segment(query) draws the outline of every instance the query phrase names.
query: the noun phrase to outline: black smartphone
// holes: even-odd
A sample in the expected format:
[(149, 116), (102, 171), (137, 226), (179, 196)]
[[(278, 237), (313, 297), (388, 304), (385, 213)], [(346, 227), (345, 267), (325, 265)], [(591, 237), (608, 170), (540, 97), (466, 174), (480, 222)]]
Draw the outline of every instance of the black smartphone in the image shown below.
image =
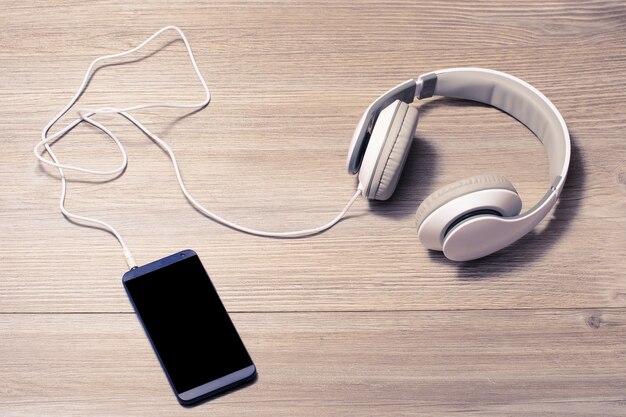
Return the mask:
[(256, 368), (196, 253), (190, 250), (186, 250), (129, 271), (123, 277), (123, 284), (137, 314), (158, 357), (179, 402), (184, 405), (192, 404), (251, 380), (256, 376)]

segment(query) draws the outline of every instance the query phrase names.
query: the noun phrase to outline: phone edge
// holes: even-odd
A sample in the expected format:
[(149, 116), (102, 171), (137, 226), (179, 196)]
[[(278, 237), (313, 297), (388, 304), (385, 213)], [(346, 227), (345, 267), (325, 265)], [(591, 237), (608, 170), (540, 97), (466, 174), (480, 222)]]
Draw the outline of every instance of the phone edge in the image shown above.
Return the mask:
[(197, 256), (196, 252), (190, 249), (186, 249), (144, 265), (134, 268), (123, 274), (122, 281), (124, 284), (128, 281), (139, 277), (155, 270), (161, 268), (171, 265), (189, 257)]

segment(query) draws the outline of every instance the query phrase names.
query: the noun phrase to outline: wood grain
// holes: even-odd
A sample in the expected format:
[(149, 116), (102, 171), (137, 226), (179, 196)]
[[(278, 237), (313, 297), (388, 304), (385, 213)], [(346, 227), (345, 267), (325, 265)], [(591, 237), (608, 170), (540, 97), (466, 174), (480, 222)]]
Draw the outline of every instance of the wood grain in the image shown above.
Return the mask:
[[(89, 2), (66, 1), (4, 2), (0, 22), (0, 222), (2, 233), (0, 283), (0, 416), (43, 415), (286, 415), (621, 415), (625, 415), (626, 203), (626, 70), (626, 5), (616, 1), (343, 2), (121, 1)], [(345, 173), (346, 147), (362, 111), (376, 96), (401, 81), (435, 69), (456, 66), (479, 66), (507, 71), (535, 85), (556, 104), (568, 124), (574, 145), (570, 174), (558, 206), (536, 231), (494, 256), (459, 265), (419, 246), (412, 217), (419, 202), (440, 186), (471, 175), (490, 172), (508, 177), (530, 207), (547, 189), (547, 160), (541, 146), (525, 128), (494, 109), (457, 100), (436, 99), (417, 104), (421, 115), (409, 161), (394, 197), (387, 202), (358, 202), (347, 218), (330, 231), (310, 239), (274, 240), (243, 235), (214, 223), (192, 209), (179, 191), (167, 156), (123, 119), (101, 116), (126, 145), (131, 163), (123, 177), (103, 184), (88, 176), (72, 175), (67, 204), (74, 211), (106, 220), (118, 227), (141, 264), (185, 248), (197, 250), (260, 367), (260, 378), (254, 385), (191, 410), (177, 406), (120, 285), (125, 264), (114, 238), (100, 231), (73, 226), (57, 212), (59, 185), (56, 172), (38, 165), (31, 152), (43, 126), (71, 98), (92, 58), (130, 48), (166, 24), (178, 24), (186, 33), (214, 97), (208, 108), (196, 113), (145, 111), (135, 116), (173, 145), (189, 189), (197, 199), (224, 216), (255, 228), (286, 230), (313, 226), (331, 219), (351, 195), (356, 181)], [(201, 97), (181, 42), (166, 36), (131, 64), (101, 68), (79, 104), (85, 106), (167, 100), (193, 101)], [(56, 146), (64, 161), (103, 168), (119, 163), (114, 146), (90, 128), (80, 127)]]

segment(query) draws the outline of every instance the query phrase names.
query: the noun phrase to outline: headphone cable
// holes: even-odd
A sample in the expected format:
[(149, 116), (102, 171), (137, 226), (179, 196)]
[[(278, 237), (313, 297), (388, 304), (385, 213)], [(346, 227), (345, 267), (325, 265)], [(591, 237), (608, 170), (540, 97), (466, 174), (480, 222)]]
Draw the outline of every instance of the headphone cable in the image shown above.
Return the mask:
[[(128, 157), (123, 145), (113, 133), (103, 125), (91, 118), (97, 114), (110, 113), (122, 115), (148, 136), (168, 154), (174, 168), (180, 189), (191, 205), (207, 217), (230, 228), (252, 235), (277, 238), (295, 238), (314, 235), (329, 229), (338, 223), (346, 214), (361, 194), (362, 190), (360, 186), (339, 214), (329, 222), (319, 227), (289, 232), (276, 232), (257, 230), (234, 223), (203, 207), (189, 192), (185, 186), (175, 155), (170, 146), (147, 128), (128, 112), (151, 108), (169, 108), (198, 110), (207, 106), (211, 98), (209, 89), (200, 72), (188, 40), (182, 31), (177, 26), (167, 26), (158, 31), (136, 47), (120, 53), (98, 57), (91, 62), (81, 84), (76, 93), (66, 106), (42, 129), (41, 139), (34, 148), (34, 154), (40, 162), (58, 168), (61, 180), (61, 194), (59, 204), (60, 210), (65, 217), (79, 225), (99, 228), (109, 232), (117, 239), (121, 246), (129, 269), (137, 267), (137, 263), (121, 235), (114, 227), (104, 221), (70, 212), (64, 205), (67, 191), (67, 181), (64, 170), (69, 170), (91, 174), (116, 177), (122, 174), (128, 165)], [(54, 134), (48, 135), (51, 129), (73, 106), (85, 91), (90, 80), (94, 73), (94, 67), (101, 61), (119, 58), (133, 53), (141, 49), (168, 29), (175, 31), (184, 43), (197, 78), (203, 87), (205, 98), (201, 102), (194, 104), (158, 103), (140, 104), (124, 108), (106, 107), (94, 109), (78, 109), (79, 117)], [(104, 133), (114, 141), (122, 156), (122, 162), (117, 168), (109, 170), (97, 170), (61, 163), (50, 146), (82, 122), (90, 124)], [(50, 156), (51, 160), (44, 158), (44, 151)]]

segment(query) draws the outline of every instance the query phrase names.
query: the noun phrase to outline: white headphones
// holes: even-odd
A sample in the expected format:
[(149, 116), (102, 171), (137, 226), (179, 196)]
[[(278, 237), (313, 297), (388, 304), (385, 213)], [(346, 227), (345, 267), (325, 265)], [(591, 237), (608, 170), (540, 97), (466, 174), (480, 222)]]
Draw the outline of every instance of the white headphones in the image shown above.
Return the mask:
[(423, 245), (429, 249), (442, 251), (450, 260), (463, 261), (475, 259), (491, 254), (511, 244), (532, 230), (547, 214), (555, 204), (564, 184), (570, 160), (570, 138), (565, 122), (556, 108), (541, 92), (522, 80), (501, 72), (477, 68), (451, 68), (422, 75), (416, 80), (409, 80), (389, 90), (368, 107), (357, 126), (349, 149), (347, 169), (350, 174), (358, 174), (363, 196), (373, 200), (386, 200), (393, 194), (409, 152), (418, 118), (418, 110), (408, 105), (416, 98), (421, 99), (436, 95), (471, 100), (491, 105), (511, 115), (528, 127), (543, 144), (548, 154), (551, 185), (543, 198), (528, 211), (520, 214), (522, 202), (515, 188), (506, 178), (495, 175), (481, 175), (461, 180), (443, 187), (425, 199), (417, 209), (416, 224), (418, 236)]
[[(405, 82), (388, 91), (368, 107), (355, 131), (348, 156), (348, 171), (352, 174), (359, 172), (360, 186), (340, 213), (328, 223), (318, 227), (296, 231), (277, 232), (258, 230), (236, 224), (205, 208), (186, 189), (175, 155), (170, 146), (130, 114), (137, 110), (152, 108), (201, 109), (210, 103), (210, 92), (200, 72), (187, 39), (178, 27), (166, 26), (135, 47), (126, 51), (93, 59), (77, 92), (69, 102), (42, 130), (40, 140), (34, 148), (35, 156), (43, 163), (58, 168), (62, 185), (59, 205), (62, 213), (79, 224), (88, 224), (111, 232), (120, 243), (129, 267), (137, 266), (132, 254), (117, 229), (104, 221), (70, 212), (65, 206), (67, 182), (64, 170), (112, 177), (123, 174), (128, 162), (125, 150), (119, 139), (102, 124), (93, 119), (96, 114), (113, 113), (123, 116), (166, 151), (171, 160), (182, 193), (197, 210), (215, 221), (245, 233), (267, 237), (286, 238), (309, 236), (325, 231), (339, 222), (361, 194), (368, 199), (386, 200), (393, 194), (409, 152), (418, 117), (416, 109), (407, 105), (414, 100), (439, 95), (483, 102), (509, 113), (528, 127), (543, 143), (548, 153), (552, 185), (542, 200), (526, 213), (520, 215), (521, 201), (512, 184), (503, 177), (483, 175), (466, 179), (447, 186), (425, 199), (417, 210), (417, 227), (419, 239), (429, 249), (442, 250), (448, 258), (459, 261), (475, 259), (492, 253), (509, 245), (527, 233), (542, 220), (554, 205), (563, 187), (570, 159), (570, 139), (564, 120), (552, 103), (536, 89), (523, 81), (501, 72), (474, 68), (458, 68), (433, 72)], [(184, 43), (196, 76), (206, 97), (198, 103), (146, 103), (120, 108), (114, 106), (79, 110), (77, 118), (55, 133), (49, 133), (52, 128), (74, 105), (85, 91), (98, 63), (127, 56), (141, 49), (157, 37), (168, 31), (174, 31)], [(90, 124), (111, 138), (120, 150), (122, 161), (116, 169), (98, 170), (61, 163), (52, 149), (53, 144), (83, 122)], [(45, 151), (51, 159), (43, 157)]]

